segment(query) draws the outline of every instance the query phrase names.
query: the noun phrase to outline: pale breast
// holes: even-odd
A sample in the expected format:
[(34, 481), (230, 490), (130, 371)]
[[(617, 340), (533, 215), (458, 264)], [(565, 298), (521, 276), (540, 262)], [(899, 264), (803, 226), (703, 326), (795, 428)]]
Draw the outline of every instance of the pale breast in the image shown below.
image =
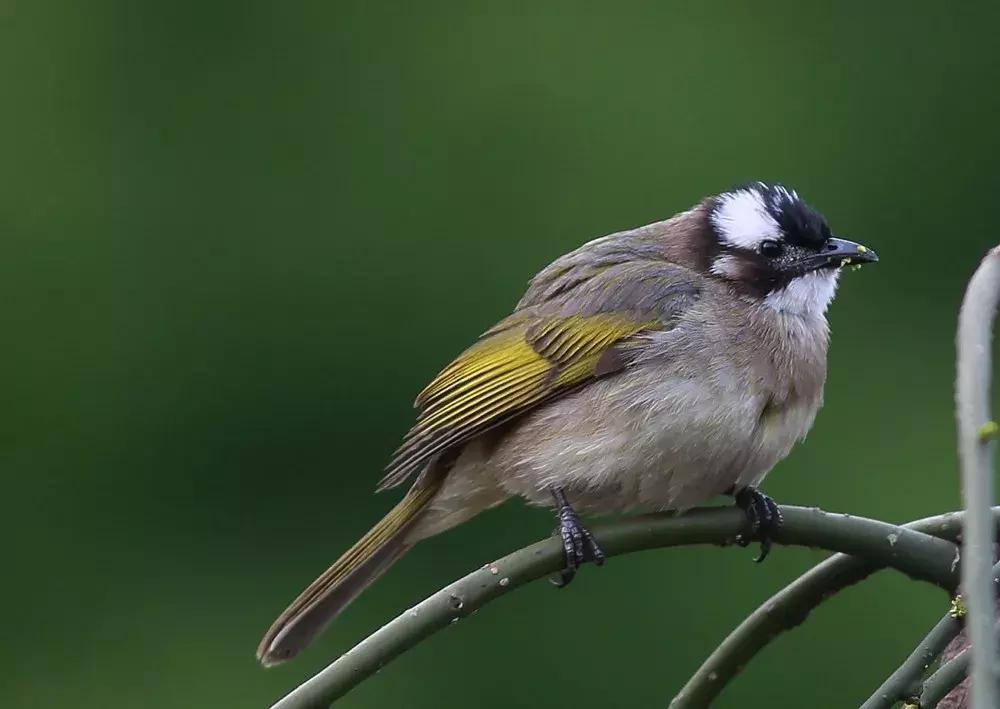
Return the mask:
[(705, 501), (732, 486), (743, 471), (754, 447), (756, 421), (763, 399), (735, 396), (733, 389), (708, 387), (661, 366), (645, 365), (622, 375), (598, 382), (526, 417), (510, 432), (490, 456), (489, 465), (499, 484), (510, 494), (519, 495), (536, 504), (550, 504), (552, 486), (564, 487), (580, 511), (602, 513), (635, 510), (683, 509)]
[(519, 420), (489, 457), (489, 467), (501, 488), (537, 504), (550, 504), (552, 486), (564, 487), (581, 511), (600, 513), (634, 510), (683, 510), (702, 503), (733, 488), (758, 483), (809, 429), (821, 404), (825, 365), (825, 321), (814, 330), (795, 324), (796, 334), (781, 329), (786, 325), (767, 314), (752, 313), (754, 327), (733, 328), (730, 322), (701, 319), (689, 334), (682, 329), (650, 336), (649, 355), (622, 373), (594, 383)]

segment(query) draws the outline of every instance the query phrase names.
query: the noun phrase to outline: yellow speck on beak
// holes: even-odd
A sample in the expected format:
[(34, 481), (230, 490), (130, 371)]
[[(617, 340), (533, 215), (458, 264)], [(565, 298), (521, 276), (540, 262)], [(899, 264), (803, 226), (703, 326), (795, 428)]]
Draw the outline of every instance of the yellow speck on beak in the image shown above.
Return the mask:
[(868, 251), (867, 247), (864, 246), (859, 244), (857, 247), (857, 251), (862, 254), (867, 252)]
[(844, 258), (842, 261), (841, 266), (847, 266), (851, 264), (851, 259), (849, 258)]

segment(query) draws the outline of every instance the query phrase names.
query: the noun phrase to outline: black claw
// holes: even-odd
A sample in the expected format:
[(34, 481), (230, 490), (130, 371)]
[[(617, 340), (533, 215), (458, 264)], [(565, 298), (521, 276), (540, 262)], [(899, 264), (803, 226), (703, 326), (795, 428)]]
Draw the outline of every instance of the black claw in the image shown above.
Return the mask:
[(759, 563), (763, 562), (770, 552), (772, 545), (771, 537), (762, 537), (760, 545), (760, 553), (753, 559), (754, 563)]
[(737, 535), (736, 542), (742, 546), (748, 546), (755, 537), (760, 540), (760, 554), (753, 560), (757, 563), (762, 562), (768, 555), (772, 547), (772, 533), (782, 524), (783, 520), (780, 510), (772, 498), (752, 487), (748, 486), (735, 494), (736, 505), (745, 511), (749, 530), (747, 534)]
[(566, 586), (575, 578), (576, 570), (564, 569), (560, 574), (558, 578), (550, 578), (550, 583), (557, 588), (562, 588)]
[(604, 563), (605, 556), (590, 531), (584, 526), (566, 498), (564, 492), (557, 487), (553, 492), (558, 508), (559, 527), (558, 532), (562, 541), (565, 567), (558, 578), (551, 579), (552, 584), (561, 589), (570, 583), (583, 563), (590, 561), (599, 566)]

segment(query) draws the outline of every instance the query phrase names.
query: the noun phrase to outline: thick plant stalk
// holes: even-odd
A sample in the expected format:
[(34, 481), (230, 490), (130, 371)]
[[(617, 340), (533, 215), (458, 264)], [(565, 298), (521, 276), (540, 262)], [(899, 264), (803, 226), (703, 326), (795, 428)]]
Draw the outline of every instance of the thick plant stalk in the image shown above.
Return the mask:
[(1000, 246), (989, 252), (969, 282), (960, 312), (957, 339), (957, 370), (956, 397), (963, 498), (967, 514), (962, 550), (962, 584), (968, 610), (966, 621), (970, 640), (971, 694), (973, 709), (996, 709), (999, 705), (997, 693), (997, 649), (992, 639), (994, 592), (991, 576), (994, 540), (989, 511), (994, 499), (993, 470), (993, 441), (998, 426), (991, 419), (989, 403), (992, 361), (992, 329), (1000, 293)]
[[(755, 655), (782, 633), (795, 627), (804, 621), (813, 609), (837, 592), (864, 579), (882, 567), (863, 558), (837, 553), (817, 565), (763, 603), (736, 628), (732, 631), (688, 681), (674, 699), (671, 706), (675, 709), (708, 706)], [(911, 522), (903, 526), (910, 529), (953, 541), (959, 537), (964, 516), (963, 512), (952, 512)], [(1000, 506), (992, 509), (994, 525), (1000, 525)]]
[[(326, 707), (403, 652), (435, 632), (515, 588), (559, 570), (563, 562), (560, 542), (553, 537), (515, 552), (480, 569), (442, 589), (381, 628), (274, 705), (273, 709), (295, 709)], [(773, 539), (780, 544), (802, 545), (853, 554), (868, 559), (872, 564), (896, 568), (914, 578), (934, 583), (950, 592), (957, 586), (956, 547), (950, 542), (890, 524), (864, 518), (823, 512), (817, 508), (782, 507), (784, 522)], [(680, 516), (653, 515), (623, 519), (593, 530), (608, 557), (644, 549), (693, 544), (730, 544), (745, 527), (744, 512), (733, 508), (696, 510)]]

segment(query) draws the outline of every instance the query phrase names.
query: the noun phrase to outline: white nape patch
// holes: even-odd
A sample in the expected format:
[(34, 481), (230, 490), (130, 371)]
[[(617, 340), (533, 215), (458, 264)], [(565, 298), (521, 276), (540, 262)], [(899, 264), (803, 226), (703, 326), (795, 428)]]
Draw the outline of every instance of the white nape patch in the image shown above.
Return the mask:
[(765, 304), (777, 311), (788, 314), (804, 316), (822, 316), (834, 298), (841, 269), (822, 269), (807, 273), (793, 280), (785, 287), (768, 294), (764, 300)]
[(754, 190), (746, 189), (722, 194), (712, 215), (712, 222), (721, 239), (726, 243), (737, 248), (754, 249), (764, 240), (777, 238), (781, 236), (780, 226), (769, 212), (761, 194)]
[(722, 255), (715, 259), (710, 269), (711, 273), (725, 278), (736, 279), (739, 277), (739, 261), (735, 256), (729, 255)]

